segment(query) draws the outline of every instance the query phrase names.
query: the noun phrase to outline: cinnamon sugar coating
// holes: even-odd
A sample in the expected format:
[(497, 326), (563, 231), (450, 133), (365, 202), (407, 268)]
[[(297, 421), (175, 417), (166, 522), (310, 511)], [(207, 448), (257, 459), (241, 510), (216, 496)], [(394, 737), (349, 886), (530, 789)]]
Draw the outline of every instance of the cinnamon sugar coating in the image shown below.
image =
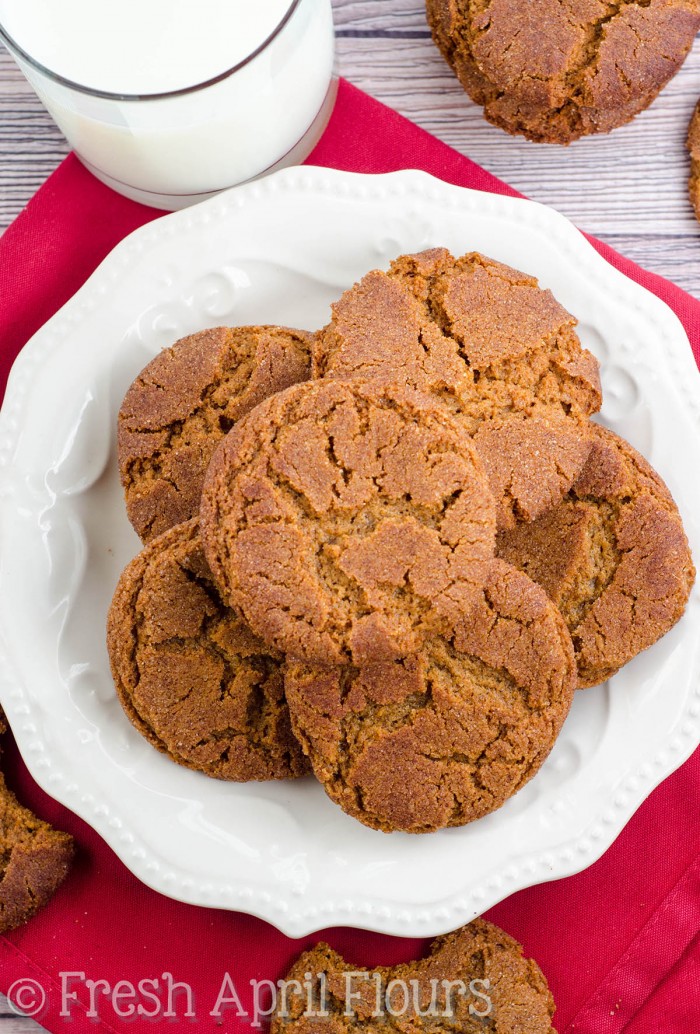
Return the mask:
[(378, 1029), (393, 1034), (452, 1034), (456, 1031), (465, 1034), (555, 1034), (551, 1022), (556, 1007), (544, 975), (534, 960), (525, 958), (521, 945), (493, 924), (479, 918), (433, 942), (425, 958), (391, 967), (370, 967), (349, 963), (323, 942), (299, 956), (282, 983), (284, 993), (278, 996), (276, 1013), (272, 1016), (271, 1034), (374, 1034)]
[(567, 144), (583, 135), (609, 131), (629, 121), (650, 104), (683, 63), (700, 28), (700, 7), (696, 0), (542, 0), (524, 4), (518, 0), (427, 0), (427, 16), (435, 43), (472, 100), (483, 106), (486, 119), (512, 134), (520, 134), (535, 142)]
[(541, 588), (506, 563), (496, 560), (483, 564), (481, 593), (452, 640), (434, 638), (415, 656), (390, 663), (330, 669), (289, 662), (285, 682), (293, 728), (328, 795), (349, 814), (376, 830), (422, 833), (470, 822), (498, 808), (536, 773), (552, 747), (571, 704), (576, 672), (571, 641), (562, 617)]
[(606, 680), (637, 654), (653, 644), (677, 622), (684, 611), (696, 574), (678, 510), (665, 484), (649, 464), (627, 442), (609, 430), (594, 425), (595, 440), (590, 458), (569, 494), (561, 504), (531, 524), (500, 533), (497, 553), (541, 584), (563, 613), (574, 641), (580, 686), (590, 686)]
[(202, 552), (197, 519), (193, 519), (158, 536), (127, 566), (118, 584), (108, 616), (108, 646), (115, 684), (121, 704), (133, 725), (151, 744), (178, 763), (215, 777), (236, 781), (294, 778), (304, 773), (308, 766), (292, 734), (284, 693), (281, 655), (268, 650), (252, 633), (238, 613), (223, 605)]
[(129, 519), (142, 541), (147, 542), (169, 528), (198, 514), (203, 478), (214, 448), (238, 419), (265, 398), (310, 376), (310, 333), (276, 326), (244, 326), (231, 328), (221, 327), (192, 334), (159, 353), (140, 373), (126, 393), (118, 417), (118, 459)]
[(473, 445), (446, 414), (415, 392), (386, 390), (353, 382), (319, 381), (298, 385), (262, 403), (233, 429), (215, 453), (208, 471), (202, 499), (202, 532), (207, 558), (225, 599), (242, 611), (253, 630), (269, 644), (294, 657), (321, 664), (366, 663), (414, 653), (428, 635), (440, 631), (465, 612), (478, 588), (477, 562), (493, 556), (495, 536), (494, 504), (481, 463)]

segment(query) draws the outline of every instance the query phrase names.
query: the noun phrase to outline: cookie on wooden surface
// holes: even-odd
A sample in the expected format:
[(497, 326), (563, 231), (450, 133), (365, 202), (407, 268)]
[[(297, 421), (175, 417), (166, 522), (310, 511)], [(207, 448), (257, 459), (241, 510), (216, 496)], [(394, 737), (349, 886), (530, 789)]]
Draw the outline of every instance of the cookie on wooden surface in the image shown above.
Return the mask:
[(683, 63), (700, 28), (700, 9), (696, 0), (629, 0), (612, 4), (602, 0), (539, 0), (535, 3), (523, 3), (519, 0), (427, 0), (427, 14), (434, 41), (472, 100), (483, 106), (486, 119), (512, 134), (521, 134), (533, 141), (566, 144), (586, 134), (607, 132), (629, 121), (650, 104)]
[(698, 101), (690, 121), (687, 138), (687, 146), (690, 154), (691, 166), (689, 181), (689, 196), (697, 219), (700, 220), (700, 101)]
[(349, 814), (376, 830), (421, 833), (468, 823), (498, 808), (535, 774), (551, 750), (570, 707), (577, 680), (571, 641), (562, 617), (541, 588), (510, 565), (498, 560), (485, 564), (479, 600), (452, 641), (434, 638), (416, 657), (363, 667), (320, 668), (289, 661), (285, 681), (293, 728), (328, 795)]

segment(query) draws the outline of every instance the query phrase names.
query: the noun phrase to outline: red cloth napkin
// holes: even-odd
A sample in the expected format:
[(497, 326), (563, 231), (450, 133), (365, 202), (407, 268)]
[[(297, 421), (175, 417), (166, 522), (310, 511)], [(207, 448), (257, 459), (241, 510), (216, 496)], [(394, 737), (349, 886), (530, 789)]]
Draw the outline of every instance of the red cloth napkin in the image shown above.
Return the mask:
[[(299, 952), (323, 937), (350, 960), (365, 967), (409, 960), (427, 944), (341, 928), (293, 942), (264, 922), (244, 915), (194, 907), (172, 901), (141, 885), (91, 829), (35, 786), (12, 744), (7, 742), (5, 766), (19, 795), (43, 817), (75, 835), (79, 848), (75, 869), (52, 901), (26, 926), (0, 939), (0, 987), (32, 1012), (32, 994), (38, 1020), (51, 1031), (151, 1031), (154, 1023), (190, 1023), (198, 1030), (255, 1031), (251, 980), (279, 980)], [(554, 1021), (560, 1034), (689, 1034), (700, 1029), (700, 751), (650, 796), (601, 860), (579, 875), (520, 892), (487, 913), (523, 944), (545, 971), (559, 1007)], [(161, 214), (111, 193), (69, 156), (0, 240), (0, 375), (3, 381), (21, 345), (70, 297), (114, 245), (133, 229)], [(515, 193), (477, 165), (343, 81), (332, 121), (308, 163), (371, 173), (418, 167), (452, 183), (499, 193)], [(606, 246), (593, 242), (607, 260), (665, 300), (680, 315), (700, 361), (700, 303), (658, 276), (645, 272)], [(220, 992), (231, 995), (227, 973), (249, 1017), (237, 1017), (235, 1007), (213, 1016)], [(141, 981), (155, 981), (136, 991), (140, 1005), (157, 1016), (129, 1015), (136, 1003), (129, 990)]]

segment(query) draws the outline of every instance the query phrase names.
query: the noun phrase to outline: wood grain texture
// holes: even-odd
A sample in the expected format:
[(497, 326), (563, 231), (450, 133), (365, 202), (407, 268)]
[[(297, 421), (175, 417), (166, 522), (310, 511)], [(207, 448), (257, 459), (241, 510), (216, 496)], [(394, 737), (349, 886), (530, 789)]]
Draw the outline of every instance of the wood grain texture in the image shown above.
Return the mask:
[(31, 1018), (16, 1015), (12, 1011), (4, 995), (0, 995), (0, 1034), (37, 1034), (45, 1029), (42, 1026)]
[[(587, 231), (597, 235), (640, 264), (664, 275), (700, 298), (700, 231), (687, 199), (688, 161), (684, 145), (688, 120), (700, 92), (700, 43), (695, 48), (683, 69), (652, 106), (632, 123), (607, 136), (586, 138), (566, 148), (528, 143), (487, 125), (479, 108), (469, 101), (430, 40), (422, 0), (333, 0), (338, 41), (339, 72), (358, 86), (394, 108), (533, 199), (554, 206)], [(13, 219), (68, 151), (65, 141), (4, 49), (0, 54), (0, 232)], [(0, 1034), (27, 1034), (42, 1029), (32, 1021), (12, 1016), (0, 995)]]

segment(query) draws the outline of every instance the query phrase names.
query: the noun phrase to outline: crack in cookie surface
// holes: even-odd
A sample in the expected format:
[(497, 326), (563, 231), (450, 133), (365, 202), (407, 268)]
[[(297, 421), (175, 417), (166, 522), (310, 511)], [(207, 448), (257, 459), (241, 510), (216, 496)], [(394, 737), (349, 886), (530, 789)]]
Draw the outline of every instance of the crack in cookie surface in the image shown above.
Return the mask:
[(509, 132), (523, 135), (534, 141), (566, 144), (587, 133), (606, 132), (627, 122), (647, 106), (682, 65), (700, 26), (700, 7), (695, 0), (539, 0), (538, 4), (523, 5), (515, 0), (427, 0), (428, 19), (435, 43), (469, 95), (484, 108), (485, 118)]
[(641, 651), (652, 645), (676, 623), (683, 613), (696, 574), (678, 510), (665, 484), (649, 464), (625, 440), (602, 428), (594, 428), (595, 442), (586, 466), (562, 503), (530, 525), (522, 525), (498, 535), (498, 554), (540, 583), (559, 607), (566, 620), (575, 645), (580, 686), (590, 686), (605, 680)]
[(310, 371), (310, 333), (274, 326), (243, 327), (209, 329), (182, 339), (155, 356), (128, 389), (119, 413), (118, 438), (119, 467), (130, 520), (143, 542), (198, 514), (203, 478), (214, 448), (238, 419), (269, 395), (308, 378)]
[(196, 518), (172, 529), (152, 541), (126, 568), (117, 587), (108, 620), (108, 647), (117, 692), (127, 716), (146, 739), (177, 762), (215, 777), (238, 781), (296, 777), (308, 769), (292, 733), (283, 688), (282, 657), (268, 650), (253, 634), (238, 614), (223, 605), (202, 551)]
[(207, 475), (202, 504), (202, 530), (209, 563), (226, 598), (242, 610), (254, 630), (269, 643), (291, 655), (319, 663), (335, 664), (386, 659), (415, 652), (423, 638), (466, 610), (474, 591), (473, 564), (492, 555), (495, 536), (494, 503), (477, 452), (445, 413), (417, 392), (384, 390), (371, 385), (320, 381), (291, 388), (262, 404), (232, 431), (215, 455)]
[(293, 728), (328, 795), (348, 813), (372, 828), (420, 833), (470, 822), (496, 809), (534, 775), (550, 751), (570, 706), (576, 679), (571, 641), (561, 616), (540, 587), (501, 560), (481, 564), (482, 590), (452, 639), (431, 639), (416, 656), (382, 664), (324, 668), (288, 662), (285, 681)]
[[(545, 978), (535, 961), (524, 957), (522, 946), (497, 927), (479, 918), (462, 928), (435, 940), (424, 958), (390, 967), (372, 967), (349, 963), (323, 942), (300, 955), (283, 981), (271, 1027), (271, 1034), (374, 1034), (380, 1029), (395, 1034), (457, 1034), (482, 1034), (486, 1029), (494, 1034), (553, 1034), (551, 1022), (555, 1006)], [(488, 1001), (473, 994), (476, 988), (489, 991)]]

